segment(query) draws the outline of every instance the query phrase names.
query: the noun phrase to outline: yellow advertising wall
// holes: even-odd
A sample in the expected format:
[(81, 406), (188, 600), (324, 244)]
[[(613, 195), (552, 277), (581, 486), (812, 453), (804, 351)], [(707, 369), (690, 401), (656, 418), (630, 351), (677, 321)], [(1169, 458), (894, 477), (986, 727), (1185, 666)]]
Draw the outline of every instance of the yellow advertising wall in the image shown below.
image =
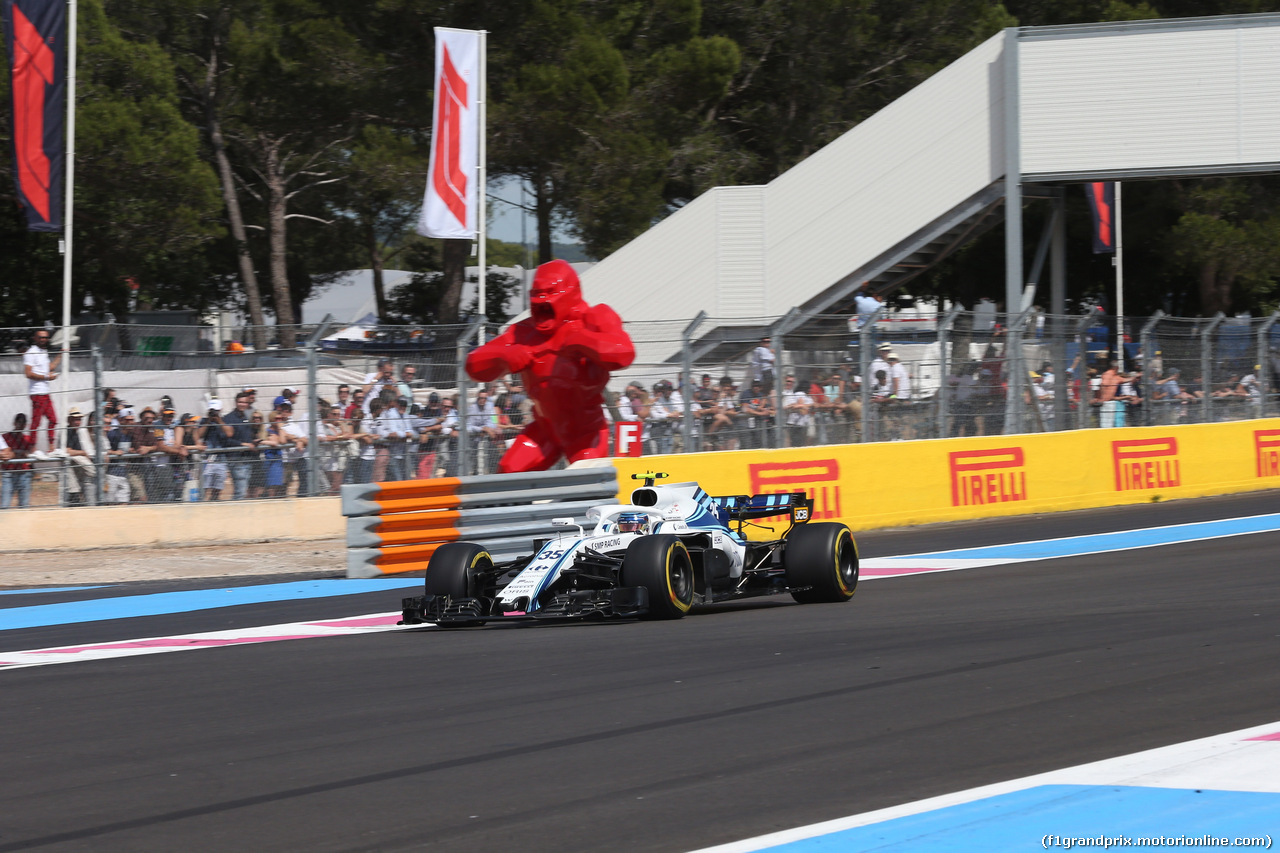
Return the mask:
[(853, 530), (1148, 502), (1280, 487), (1280, 418), (1232, 423), (1076, 431), (1056, 433), (628, 458), (615, 459), (624, 503), (634, 485), (629, 475), (655, 469), (672, 475), (669, 482), (696, 481), (713, 496), (806, 490), (815, 499), (814, 520), (845, 521)]

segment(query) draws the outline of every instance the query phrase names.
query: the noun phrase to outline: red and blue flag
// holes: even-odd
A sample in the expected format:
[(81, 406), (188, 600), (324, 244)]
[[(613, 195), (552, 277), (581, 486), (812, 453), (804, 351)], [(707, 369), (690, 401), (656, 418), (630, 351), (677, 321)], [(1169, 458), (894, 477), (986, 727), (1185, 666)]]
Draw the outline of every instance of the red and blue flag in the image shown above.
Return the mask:
[(1092, 182), (1085, 185), (1085, 189), (1092, 215), (1092, 232), (1093, 250), (1094, 254), (1112, 253), (1116, 252), (1115, 215), (1115, 182)]
[(26, 213), (29, 230), (53, 232), (63, 230), (64, 204), (66, 93), (67, 89), (66, 48), (66, 0), (3, 0), (3, 24), (11, 78), (13, 131), (13, 165), (19, 197)]

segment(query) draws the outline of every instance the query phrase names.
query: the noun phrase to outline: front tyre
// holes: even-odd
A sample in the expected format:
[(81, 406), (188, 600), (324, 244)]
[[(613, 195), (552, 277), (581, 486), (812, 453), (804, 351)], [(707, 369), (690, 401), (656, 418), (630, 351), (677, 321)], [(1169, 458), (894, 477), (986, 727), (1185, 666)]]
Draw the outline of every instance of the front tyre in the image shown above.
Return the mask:
[(840, 602), (849, 600), (855, 593), (859, 573), (857, 548), (849, 528), (843, 523), (808, 523), (793, 529), (787, 537), (783, 559), (787, 582), (793, 598), (800, 603)]
[[(474, 543), (455, 542), (443, 544), (431, 555), (425, 577), (425, 594), (429, 596), (448, 596), (454, 601), (461, 599), (481, 599), (483, 592), (477, 574), (493, 569), (492, 557), (484, 547)], [(467, 622), (458, 624), (483, 624), (480, 622)]]
[(620, 584), (625, 587), (644, 587), (648, 591), (649, 607), (646, 619), (677, 619), (683, 617), (692, 607), (694, 596), (694, 582), (692, 560), (684, 543), (674, 535), (659, 534), (637, 538), (628, 547), (621, 570)]

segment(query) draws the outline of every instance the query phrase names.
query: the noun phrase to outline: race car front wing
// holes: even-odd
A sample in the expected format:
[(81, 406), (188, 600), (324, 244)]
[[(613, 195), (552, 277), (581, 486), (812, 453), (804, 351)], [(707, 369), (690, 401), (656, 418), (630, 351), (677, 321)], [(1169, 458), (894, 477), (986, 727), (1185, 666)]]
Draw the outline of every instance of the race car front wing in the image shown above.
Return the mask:
[(511, 608), (499, 600), (486, 598), (458, 598), (428, 595), (403, 598), (401, 625), (424, 624), (474, 624), (487, 621), (544, 620), (567, 620), (601, 618), (626, 618), (642, 616), (649, 611), (649, 591), (643, 587), (624, 587), (598, 590), (581, 590), (558, 594), (530, 613), (522, 601)]

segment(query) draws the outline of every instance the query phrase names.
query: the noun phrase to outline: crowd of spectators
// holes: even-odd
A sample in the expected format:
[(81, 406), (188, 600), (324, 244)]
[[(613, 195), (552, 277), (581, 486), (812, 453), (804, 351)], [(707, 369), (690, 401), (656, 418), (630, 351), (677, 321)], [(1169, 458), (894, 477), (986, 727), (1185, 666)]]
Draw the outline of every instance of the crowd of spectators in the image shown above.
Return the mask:
[[(299, 409), (300, 388), (284, 387), (268, 406), (260, 404), (258, 389), (244, 386), (231, 401), (208, 397), (203, 412), (177, 414), (168, 395), (153, 406), (136, 407), (106, 388), (100, 406), (86, 415), (78, 406), (70, 408), (64, 440), (52, 454), (34, 453), (34, 459), (63, 458), (68, 503), (85, 503), (92, 488), (96, 454), (104, 457), (102, 504), (236, 500), (336, 494), (342, 484), (491, 472), (509, 442), (533, 414), (518, 378), (482, 387), (460, 413), (455, 394), (417, 391), (423, 402), (415, 401), (416, 366), (406, 364), (397, 376), (390, 360), (383, 358), (361, 386), (340, 385), (315, 401), (314, 412)], [(25, 507), (29, 500), (33, 432), (26, 429), (26, 415), (19, 415), (0, 455), (6, 507), (13, 493)], [(470, 470), (460, 471), (462, 441), (468, 442)], [(317, 482), (310, 482), (313, 454), (319, 474)], [(309, 420), (316, 418), (314, 438)]]
[[(614, 401), (606, 404), (606, 419), (643, 423), (642, 439), (645, 454), (777, 447), (778, 399), (773, 377), (772, 360), (756, 359), (747, 370), (750, 377), (739, 384), (729, 375), (702, 374), (696, 386), (687, 390), (680, 375), (675, 382), (660, 379), (647, 389), (640, 381), (630, 382)], [(793, 373), (783, 377), (782, 408), (785, 447), (856, 441), (861, 420), (860, 377), (840, 369), (826, 371), (814, 369), (803, 383)], [(685, 435), (685, 396), (692, 414), (692, 434)]]
[[(67, 503), (87, 503), (100, 481), (100, 503), (238, 500), (336, 494), (343, 484), (491, 473), (514, 438), (536, 415), (518, 375), (478, 386), (461, 402), (455, 392), (429, 390), (417, 379), (417, 366), (381, 359), (362, 383), (321, 389), (312, 406), (301, 406), (301, 388), (284, 387), (267, 402), (255, 388), (243, 387), (230, 399), (207, 398), (201, 412), (179, 414), (168, 395), (145, 407), (132, 405), (107, 388), (96, 407), (71, 406), (47, 453), (38, 450), (40, 424), (51, 430), (52, 406), (43, 401), (58, 366), (44, 351), (48, 336), (34, 342), (26, 368), (40, 422), (20, 412), (0, 438), (0, 507), (30, 505), (35, 461), (62, 459), (62, 488)], [(631, 380), (619, 393), (605, 392), (606, 420), (641, 422), (644, 454), (789, 447), (930, 437), (1001, 434), (1008, 426), (1008, 365), (999, 342), (988, 344), (982, 358), (958, 364), (945, 379), (949, 397), (947, 423), (939, 424), (937, 393), (923, 394), (892, 344), (880, 343), (867, 360), (865, 395), (862, 376), (849, 367), (805, 366), (782, 372), (765, 337), (741, 367), (741, 379), (703, 372), (691, 386), (681, 374), (651, 384)], [(1206, 385), (1200, 377), (1189, 380), (1157, 358), (1123, 371), (1116, 362), (1068, 366), (1062, 381), (1071, 427), (1084, 406), (1088, 425), (1106, 427), (1199, 420), (1206, 395), (1224, 416), (1255, 417), (1262, 411), (1257, 370)], [(1057, 392), (1059, 380), (1050, 362), (1028, 373), (1022, 429), (1051, 430), (1064, 414)]]
[[(1147, 365), (1141, 355), (1125, 368), (1115, 359), (1101, 358), (1086, 368), (1078, 358), (1065, 369), (1064, 390), (1065, 409), (1061, 411), (1057, 401), (1058, 378), (1052, 363), (1046, 361), (1029, 374), (1029, 386), (1024, 395), (1031, 422), (1022, 428), (1041, 431), (1075, 427), (1081, 418), (1086, 427), (1104, 428), (1166, 424), (1203, 421), (1206, 392), (1213, 422), (1262, 416), (1262, 392), (1256, 364), (1252, 373), (1228, 372), (1222, 380), (1206, 384), (1200, 374), (1187, 381), (1177, 367), (1166, 367), (1158, 352)], [(992, 346), (982, 360), (963, 364), (947, 379), (952, 391), (953, 420), (950, 434), (954, 436), (998, 434), (1004, 426), (1008, 388), (1005, 360)], [(1056, 423), (1060, 413), (1068, 419), (1064, 424)]]

